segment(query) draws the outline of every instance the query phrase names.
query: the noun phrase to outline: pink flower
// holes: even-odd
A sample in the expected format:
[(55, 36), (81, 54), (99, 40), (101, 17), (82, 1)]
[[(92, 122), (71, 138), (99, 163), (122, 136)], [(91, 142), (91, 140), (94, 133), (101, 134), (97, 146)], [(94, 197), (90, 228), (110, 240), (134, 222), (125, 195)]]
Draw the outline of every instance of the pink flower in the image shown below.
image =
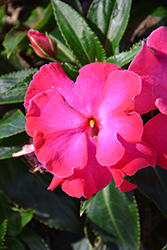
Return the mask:
[(118, 187), (124, 191), (137, 187), (123, 179), (125, 175), (133, 175), (137, 170), (146, 166), (155, 164), (155, 154), (145, 142), (141, 142), (141, 138), (143, 131), (142, 119), (134, 110), (135, 106), (134, 97), (140, 93), (141, 87), (141, 81), (138, 75), (130, 71), (122, 70), (116, 65), (109, 63), (93, 63), (85, 66), (79, 70), (79, 75), (75, 83), (67, 77), (62, 67), (56, 63), (52, 63), (44, 66), (35, 74), (26, 94), (25, 101), (25, 107), (28, 108), (27, 116), (26, 130), (29, 135), (33, 137), (35, 152), (39, 160), (54, 177), (49, 187), (52, 191), (58, 184), (62, 185), (63, 190), (72, 196), (90, 198), (94, 193), (108, 185), (113, 176)]
[(142, 48), (130, 65), (129, 70), (133, 71), (137, 73), (141, 76), (142, 80), (142, 90), (140, 94), (135, 98), (136, 104), (136, 108), (135, 110), (142, 114), (158, 108), (161, 113), (152, 118), (145, 124), (144, 129), (143, 139), (154, 149), (157, 155), (156, 163), (163, 168), (167, 169), (167, 132), (166, 128), (167, 120), (167, 60), (167, 47), (166, 43), (167, 39), (167, 31), (166, 27), (160, 27), (151, 33), (147, 40), (147, 45), (143, 41)]
[(54, 40), (50, 38), (48, 34), (46, 32), (46, 36), (42, 33), (36, 30), (30, 29), (27, 35), (31, 43), (32, 47), (38, 56), (42, 57), (44, 58), (49, 57), (53, 58), (57, 60), (56, 56), (58, 53), (57, 48), (57, 44)]
[(157, 159), (156, 163), (163, 168), (167, 169), (167, 115), (165, 115), (161, 113), (160, 113), (154, 117), (147, 122), (144, 127), (144, 132), (143, 137), (146, 142), (153, 148), (157, 154)]
[(128, 69), (139, 74), (142, 80), (142, 90), (140, 94), (135, 98), (136, 104), (136, 108), (135, 110), (141, 114), (149, 112), (151, 110), (158, 108), (162, 113), (167, 114), (167, 80), (166, 82), (167, 76), (167, 48), (166, 44), (167, 38), (167, 31), (166, 27), (161, 27), (151, 33), (147, 40), (147, 45), (144, 41), (142, 44), (142, 48), (136, 56), (130, 65)]

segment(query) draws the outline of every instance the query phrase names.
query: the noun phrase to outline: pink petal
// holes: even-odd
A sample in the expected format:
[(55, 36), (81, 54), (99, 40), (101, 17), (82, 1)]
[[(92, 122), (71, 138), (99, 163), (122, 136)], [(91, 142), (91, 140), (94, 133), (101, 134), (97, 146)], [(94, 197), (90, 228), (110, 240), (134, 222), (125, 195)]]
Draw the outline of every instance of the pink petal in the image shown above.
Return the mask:
[(167, 38), (167, 28), (165, 27), (161, 27), (157, 29), (152, 32), (148, 38), (147, 41), (148, 46), (152, 48), (160, 51), (166, 54), (167, 54), (167, 48), (166, 44)]
[(131, 191), (132, 190), (138, 187), (134, 184), (128, 181), (124, 178), (124, 175), (121, 170), (112, 169), (111, 171), (113, 176), (114, 182), (115, 180), (116, 187), (118, 187), (120, 191), (125, 192)]
[(114, 70), (119, 69), (121, 68), (116, 65), (111, 63), (107, 63), (95, 62), (97, 63), (93, 63), (86, 65), (79, 70), (79, 75), (77, 78), (76, 83), (76, 87), (75, 91), (77, 102), (75, 103), (71, 103), (70, 101), (70, 105), (74, 108), (78, 110), (86, 116), (91, 117), (94, 110), (98, 103), (104, 90), (105, 85), (108, 77)]
[[(98, 142), (97, 151), (97, 158), (100, 164), (105, 166), (109, 166), (114, 164), (119, 161), (122, 157), (124, 153), (124, 149), (121, 144), (117, 139), (116, 135), (119, 134), (126, 140), (133, 143), (140, 142), (143, 130), (142, 121), (141, 117), (135, 112), (133, 112), (134, 107), (134, 103), (133, 98), (140, 90), (140, 78), (135, 74), (131, 72), (125, 71), (114, 71), (110, 76), (107, 82), (106, 88), (94, 114), (95, 120), (97, 120), (99, 124)], [(136, 85), (133, 85), (135, 81)]]
[(119, 136), (117, 137), (125, 149), (125, 153), (121, 160), (116, 164), (111, 167), (111, 171), (113, 176), (114, 182), (115, 180), (116, 185), (121, 191), (126, 192), (136, 188), (136, 185), (133, 184), (124, 179), (125, 176), (130, 176), (134, 175), (137, 171), (150, 165), (154, 167), (155, 165), (156, 160), (156, 156), (155, 152), (143, 139), (141, 143), (134, 144), (126, 142), (124, 139)]
[(156, 109), (155, 104), (154, 106), (155, 98), (152, 92), (152, 86), (159, 85), (165, 88), (167, 88), (166, 77), (167, 79), (167, 70), (166, 72), (167, 64), (167, 55), (163, 54), (162, 52), (153, 50), (151, 49), (143, 42), (142, 44), (142, 48), (136, 56), (130, 65), (129, 68), (130, 71), (133, 71), (140, 75), (142, 82), (143, 86), (143, 90), (140, 95), (135, 98), (136, 104), (136, 110), (141, 114), (146, 113), (153, 109)]
[(43, 133), (36, 132), (34, 136), (34, 142), (35, 154), (37, 155), (38, 159), (41, 163), (45, 164), (46, 169), (54, 175), (60, 178), (65, 178), (73, 174), (75, 168), (78, 169), (82, 169), (86, 166), (87, 162), (87, 140), (85, 132), (78, 132), (70, 130), (62, 134), (62, 132), (55, 132), (44, 135)]
[(148, 166), (153, 166), (154, 168), (156, 161), (156, 155), (154, 150), (143, 140), (139, 143), (135, 144), (126, 142), (121, 136), (118, 136), (118, 138), (121, 143), (125, 149), (125, 153), (122, 159), (115, 165), (110, 168), (122, 169), (120, 170), (126, 175), (130, 176), (134, 175), (137, 171)]
[(38, 130), (37, 131), (45, 134), (50, 133), (57, 131), (64, 133), (64, 129), (65, 130), (75, 129), (78, 130), (78, 128), (82, 131), (84, 130), (86, 125), (87, 125), (87, 120), (82, 114), (77, 111), (73, 110), (70, 106), (68, 106), (62, 96), (53, 90), (47, 90), (49, 91), (39, 93), (32, 99), (31, 99), (28, 112), (26, 116), (27, 119), (26, 128), (27, 133), (32, 136), (34, 135), (35, 130)]
[(158, 85), (157, 85), (153, 87), (153, 92), (156, 99), (155, 104), (157, 106), (161, 113), (166, 114), (167, 116), (167, 89), (165, 89)]
[(101, 165), (104, 165), (109, 166), (115, 164), (123, 157), (124, 153), (124, 148), (117, 138), (117, 134), (120, 134), (125, 140), (129, 142), (134, 143), (140, 142), (143, 129), (142, 125), (142, 121), (140, 117), (137, 113), (134, 112), (127, 116), (126, 115), (118, 117), (111, 117), (111, 120), (106, 122), (106, 123), (99, 132), (98, 136), (97, 157), (98, 160)]
[(57, 92), (61, 94), (65, 97), (70, 97), (70, 95), (72, 91), (74, 83), (66, 74), (63, 69), (62, 66), (57, 63), (50, 63), (50, 64), (42, 66), (38, 72), (33, 76), (33, 79), (30, 84), (27, 92), (25, 97), (25, 101), (24, 105), (28, 108), (29, 104), (29, 101), (37, 94), (41, 92), (45, 91), (49, 89), (55, 88)]
[(62, 185), (63, 181), (64, 183), (65, 178), (60, 178), (56, 176), (53, 176), (52, 180), (48, 188), (48, 190), (49, 190), (53, 191), (58, 185)]
[(157, 164), (163, 168), (167, 169), (167, 115), (162, 114), (160, 113), (151, 119), (145, 124), (144, 129), (143, 139), (153, 148), (157, 154)]
[(123, 112), (127, 113), (133, 110), (135, 106), (134, 97), (140, 93), (141, 89), (141, 81), (140, 77), (136, 74), (132, 72), (125, 70), (120, 71), (116, 70), (115, 71), (111, 73), (107, 81), (106, 86), (101, 99), (97, 107), (98, 119), (100, 118), (102, 120), (106, 116), (108, 116), (111, 112), (114, 113), (120, 110)]
[(79, 170), (75, 169), (74, 174), (66, 179), (62, 185), (62, 188), (68, 195), (73, 196), (79, 198), (83, 197), (88, 198), (86, 199), (91, 198), (91, 196), (99, 191), (109, 184), (112, 178), (112, 175), (109, 169), (109, 168), (101, 166), (97, 161), (95, 156), (96, 150), (96, 143), (93, 139), (89, 139), (91, 140), (88, 140), (88, 160), (87, 165), (83, 170)]

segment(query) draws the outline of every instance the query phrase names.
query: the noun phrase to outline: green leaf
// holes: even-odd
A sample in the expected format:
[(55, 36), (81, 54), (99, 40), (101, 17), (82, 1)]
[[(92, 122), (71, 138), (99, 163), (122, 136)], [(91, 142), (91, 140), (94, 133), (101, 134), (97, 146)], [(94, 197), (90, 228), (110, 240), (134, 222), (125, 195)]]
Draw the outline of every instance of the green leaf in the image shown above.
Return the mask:
[(25, 131), (25, 125), (26, 119), (22, 112), (19, 110), (11, 110), (5, 114), (1, 120), (0, 118), (0, 139), (14, 135), (22, 132)]
[(5, 219), (0, 225), (0, 250), (3, 244), (5, 235), (6, 235), (7, 223), (7, 219)]
[(68, 76), (69, 78), (75, 82), (76, 79), (79, 73), (78, 70), (80, 69), (78, 67), (73, 65), (69, 63), (62, 63), (61, 65)]
[(0, 160), (4, 159), (11, 158), (13, 153), (15, 153), (21, 150), (23, 146), (29, 142), (29, 138), (27, 134), (25, 133), (19, 133), (19, 134), (12, 136), (8, 138), (2, 139), (0, 141)]
[(12, 237), (8, 237), (4, 240), (6, 240), (6, 244), (8, 248), (8, 250), (25, 250), (25, 248), (23, 244), (17, 239)]
[(6, 35), (4, 40), (3, 45), (7, 51), (7, 57), (9, 58), (12, 52), (16, 49), (18, 45), (25, 37), (27, 33), (27, 30), (21, 30), (23, 29), (19, 26), (14, 26), (14, 27), (10, 29), (10, 30)]
[(31, 220), (33, 217), (33, 215), (34, 209), (26, 209), (28, 210), (24, 210), (20, 212), (21, 220), (21, 224), (22, 228), (26, 226)]
[(57, 42), (58, 55), (56, 56), (63, 62), (71, 62), (75, 64), (77, 64), (75, 59), (72, 53), (68, 47), (67, 46), (61, 34), (59, 29), (58, 28), (57, 26), (50, 34), (49, 32), (49, 36)]
[(88, 20), (88, 22), (93, 30), (95, 31), (99, 38), (102, 44), (105, 49), (107, 56), (110, 56), (111, 54), (115, 54), (115, 51), (124, 33), (128, 23), (131, 7), (132, 0), (125, 0), (127, 1), (119, 0), (94, 0), (92, 3), (87, 16)]
[(64, 0), (64, 2), (68, 4), (73, 8), (79, 13), (83, 15), (83, 12), (81, 4), (79, 0)]
[[(93, 228), (98, 234), (102, 239), (102, 241), (109, 243), (109, 242), (113, 243), (118, 246), (119, 250), (135, 250), (139, 249), (139, 237), (140, 233), (139, 228), (139, 223), (138, 212), (136, 206), (136, 202), (131, 192), (127, 193), (124, 193), (118, 190), (115, 186), (114, 181), (110, 181), (112, 182), (105, 188), (97, 193), (96, 195), (88, 205), (87, 208), (87, 215)], [(128, 230), (126, 229), (128, 224)]]
[(21, 224), (21, 218), (19, 212), (16, 212), (12, 210), (10, 206), (6, 207), (5, 206), (6, 212), (8, 219), (7, 235), (10, 236), (16, 236), (20, 234), (22, 229)]
[(105, 54), (102, 46), (98, 38), (95, 34), (90, 28), (84, 19), (73, 9), (68, 5), (58, 0), (51, 0), (53, 8), (54, 15), (60, 30), (67, 44), (75, 56), (77, 61), (80, 66), (96, 61), (104, 61), (105, 59)]
[(34, 250), (49, 250), (49, 249), (37, 234), (36, 234), (29, 229), (28, 228), (24, 228), (23, 231), (20, 236), (22, 240), (29, 248), (29, 249)]
[(30, 69), (28, 69), (11, 73), (1, 76), (0, 77), (0, 104), (16, 103), (21, 102), (24, 100), (24, 96), (27, 89), (27, 87), (29, 83), (28, 81), (32, 78), (32, 74), (37, 70), (33, 68)]
[(142, 41), (139, 42), (133, 45), (131, 49), (128, 51), (123, 52), (118, 54), (114, 56), (109, 57), (106, 61), (112, 63), (113, 63), (121, 67), (122, 67), (132, 61), (141, 48), (141, 45)]
[(167, 244), (166, 246), (161, 249), (163, 250), (167, 250)]
[(133, 177), (133, 179), (141, 192), (147, 197), (153, 201), (164, 215), (165, 216), (167, 217), (167, 181), (166, 183), (167, 177), (167, 171), (164, 169), (158, 166), (154, 167), (156, 168), (148, 167), (146, 168), (137, 172)]
[(34, 208), (34, 215), (37, 219), (51, 227), (55, 227), (55, 228), (73, 231), (77, 231), (80, 227), (81, 223), (79, 215), (79, 200), (74, 198), (70, 197), (63, 192), (59, 187), (53, 191), (46, 190), (49, 185), (50, 181), (51, 174), (41, 174), (39, 173), (33, 174), (29, 172), (27, 167), (19, 157), (14, 159), (1, 160), (0, 175), (0, 187), (4, 192), (10, 199), (21, 207), (26, 209), (30, 208)]

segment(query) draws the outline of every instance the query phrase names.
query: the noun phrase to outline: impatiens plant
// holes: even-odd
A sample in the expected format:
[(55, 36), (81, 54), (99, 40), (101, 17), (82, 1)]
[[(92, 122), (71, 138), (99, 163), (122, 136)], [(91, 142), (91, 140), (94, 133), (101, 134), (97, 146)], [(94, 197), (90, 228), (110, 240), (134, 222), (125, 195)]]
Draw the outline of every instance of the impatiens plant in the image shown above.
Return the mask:
[(155, 250), (167, 248), (166, 228), (167, 222), (167, 113), (167, 88), (166, 84), (167, 60), (167, 6), (164, 1), (110, 0), (64, 0), (20, 1), (9, 1), (0, 3), (0, 38), (2, 42), (0, 50), (0, 161), (0, 249), (9, 249), (28, 250), (32, 249), (91, 250)]

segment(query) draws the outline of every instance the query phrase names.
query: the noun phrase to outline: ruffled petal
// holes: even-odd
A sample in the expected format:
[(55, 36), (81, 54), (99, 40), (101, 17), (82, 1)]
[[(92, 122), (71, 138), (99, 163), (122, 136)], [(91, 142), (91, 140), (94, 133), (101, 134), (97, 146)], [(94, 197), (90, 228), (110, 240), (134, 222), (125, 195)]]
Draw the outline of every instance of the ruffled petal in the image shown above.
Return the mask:
[(41, 67), (39, 71), (35, 74), (34, 73), (33, 79), (30, 84), (26, 93), (24, 105), (27, 109), (29, 105), (29, 101), (37, 94), (41, 92), (45, 91), (49, 89), (55, 88), (55, 90), (66, 98), (70, 97), (72, 90), (74, 86), (74, 82), (67, 76), (63, 69), (61, 65), (57, 63), (50, 63), (47, 65), (45, 65)]
[(58, 131), (64, 133), (63, 131), (66, 130), (74, 129), (78, 130), (78, 128), (82, 131), (84, 130), (86, 125), (87, 125), (87, 120), (82, 114), (68, 106), (63, 97), (59, 94), (53, 90), (48, 90), (48, 91), (37, 94), (33, 99), (31, 99), (28, 112), (26, 116), (27, 119), (26, 128), (27, 133), (31, 136), (33, 136), (35, 131), (37, 130), (37, 131), (45, 134), (50, 133), (56, 132)]
[(44, 135), (43, 133), (35, 132), (34, 138), (34, 142), (35, 154), (37, 155), (38, 159), (41, 163), (45, 164), (46, 169), (53, 174), (60, 178), (65, 178), (73, 174), (75, 168), (78, 169), (82, 169), (86, 166), (87, 162), (87, 138), (85, 132), (65, 131), (65, 134), (59, 133), (51, 133)]
[(126, 192), (136, 188), (136, 185), (133, 184), (124, 179), (125, 176), (132, 176), (139, 170), (148, 166), (152, 166), (155, 167), (156, 159), (156, 153), (143, 139), (140, 143), (134, 144), (126, 142), (121, 136), (118, 136), (118, 138), (121, 143), (125, 149), (125, 151), (124, 155), (120, 161), (116, 164), (111, 167), (111, 171), (113, 176), (114, 182), (115, 180), (116, 185), (121, 191)]
[(156, 106), (154, 105), (155, 101), (155, 97), (153, 95), (152, 90), (152, 86), (159, 85), (164, 88), (166, 89), (167, 87), (167, 70), (166, 72), (167, 64), (167, 55), (163, 53), (160, 51), (150, 48), (143, 42), (142, 44), (142, 48), (136, 56), (130, 65), (129, 68), (130, 71), (133, 71), (140, 75), (142, 82), (143, 86), (143, 90), (140, 95), (135, 98), (136, 104), (136, 110), (141, 114), (147, 113), (148, 112), (153, 109), (156, 109)]
[(97, 161), (95, 156), (96, 148), (96, 143), (93, 139), (89, 139), (91, 140), (88, 140), (88, 160), (87, 165), (83, 170), (79, 170), (75, 169), (73, 175), (69, 177), (63, 182), (62, 187), (62, 188), (68, 195), (73, 196), (79, 198), (83, 197), (88, 198), (86, 199), (91, 198), (91, 196), (99, 191), (109, 184), (112, 178), (112, 175), (109, 169), (109, 168), (101, 166)]
[(120, 111), (127, 113), (133, 110), (134, 110), (135, 106), (134, 97), (140, 93), (141, 89), (141, 81), (140, 77), (136, 74), (132, 72), (125, 70), (120, 71), (116, 70), (116, 71), (112, 72), (109, 77), (107, 81), (106, 86), (101, 99), (96, 109), (95, 114), (96, 115), (98, 115), (98, 119), (102, 120), (111, 113)]
[(64, 183), (65, 178), (60, 178), (56, 176), (53, 176), (52, 180), (48, 188), (46, 189), (53, 191), (58, 185), (62, 185), (63, 181)]
[(93, 112), (99, 101), (104, 90), (105, 85), (108, 77), (114, 70), (121, 69), (121, 68), (116, 65), (111, 63), (106, 63), (97, 62), (86, 65), (79, 70), (79, 75), (77, 78), (75, 91), (77, 102), (75, 103), (70, 102), (70, 105), (74, 108), (78, 110), (86, 116), (91, 117)]
[(166, 54), (167, 54), (167, 48), (166, 44), (167, 38), (167, 28), (162, 26), (163, 27), (160, 27), (152, 32), (149, 36), (147, 40), (147, 42), (148, 46), (152, 48), (160, 51)]
[(167, 169), (167, 115), (162, 114), (160, 113), (148, 121), (144, 126), (144, 128), (143, 139), (154, 149), (157, 154), (157, 164), (163, 168)]
[(109, 166), (117, 163), (123, 156), (125, 151), (123, 146), (118, 140), (116, 136), (120, 134), (125, 140), (129, 142), (134, 143), (140, 142), (143, 130), (142, 121), (140, 117), (137, 113), (133, 112), (131, 114), (122, 116), (113, 117), (112, 116), (110, 121), (106, 121), (106, 123), (99, 132), (98, 135), (97, 156), (97, 158), (100, 164), (106, 166), (104, 165)]
[(165, 89), (158, 85), (157, 85), (153, 87), (153, 92), (156, 99), (155, 104), (156, 105), (160, 112), (166, 115), (167, 115), (167, 89)]
[[(100, 130), (98, 134), (97, 157), (98, 160), (101, 165), (108, 166), (115, 164), (121, 159), (124, 153), (124, 149), (121, 144), (117, 139), (116, 135), (119, 134), (126, 140), (131, 143), (135, 143), (140, 142), (143, 130), (142, 120), (140, 116), (135, 112), (133, 112), (134, 106), (135, 104), (133, 100), (134, 96), (140, 92), (141, 82), (139, 76), (132, 72), (124, 71), (114, 71), (109, 77), (106, 88), (94, 114), (95, 120), (97, 120)], [(135, 81), (136, 85), (133, 85)]]
[(119, 188), (119, 190), (123, 192), (127, 192), (132, 190), (138, 187), (134, 184), (128, 181), (124, 178), (124, 174), (121, 170), (117, 169), (119, 170), (115, 169), (113, 169), (111, 170), (115, 184), (115, 186)]

